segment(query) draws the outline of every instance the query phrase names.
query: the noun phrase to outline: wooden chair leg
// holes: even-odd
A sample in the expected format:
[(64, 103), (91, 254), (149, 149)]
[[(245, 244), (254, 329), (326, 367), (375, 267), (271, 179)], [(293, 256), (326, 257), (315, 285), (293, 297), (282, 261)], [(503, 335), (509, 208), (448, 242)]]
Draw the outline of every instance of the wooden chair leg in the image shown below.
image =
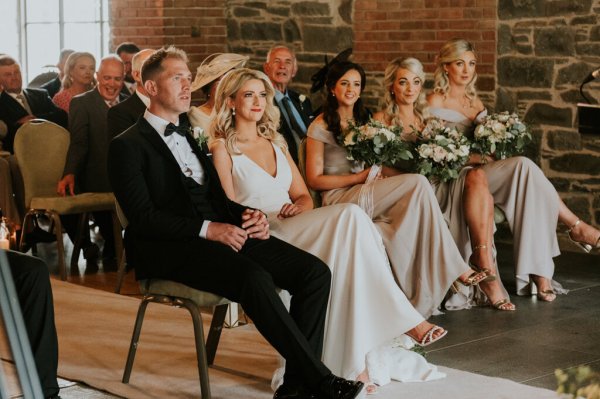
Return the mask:
[(115, 293), (120, 294), (120, 292), (126, 271), (126, 257), (125, 248), (123, 248), (119, 259), (118, 268), (117, 281), (115, 289)]
[(211, 324), (206, 343), (207, 359), (208, 364), (213, 365), (221, 333), (229, 304), (224, 304), (215, 306), (215, 307)]
[(80, 214), (76, 234), (76, 238), (75, 240), (70, 264), (71, 270), (77, 269), (78, 262), (82, 247), (82, 244), (85, 239), (86, 235), (85, 229), (88, 228), (89, 230), (88, 213), (84, 212)]
[(146, 309), (151, 297), (143, 297), (138, 310), (138, 311), (135, 323), (128, 355), (123, 375), (122, 382), (128, 384), (130, 377), (134, 361), (139, 338)]
[(204, 341), (204, 336), (202, 318), (198, 307), (192, 300), (180, 298), (182, 304), (189, 311), (193, 321), (198, 365), (202, 399), (211, 399), (210, 385), (209, 380), (207, 357), (206, 348)]
[(59, 267), (59, 271), (61, 278), (61, 280), (65, 281), (67, 277), (66, 269), (65, 256), (64, 246), (62, 232), (62, 226), (60, 218), (61, 216), (54, 212), (50, 212), (49, 215), (52, 219), (54, 223), (54, 229), (56, 237)]

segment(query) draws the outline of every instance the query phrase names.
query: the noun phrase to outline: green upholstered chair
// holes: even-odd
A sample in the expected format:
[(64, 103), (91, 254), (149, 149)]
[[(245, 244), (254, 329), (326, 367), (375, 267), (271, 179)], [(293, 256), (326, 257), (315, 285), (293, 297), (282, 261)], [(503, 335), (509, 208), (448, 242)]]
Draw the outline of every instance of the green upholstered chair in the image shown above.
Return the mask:
[[(128, 383), (130, 378), (146, 309), (149, 303), (161, 303), (176, 307), (184, 307), (189, 311), (193, 323), (202, 399), (211, 399), (208, 366), (213, 364), (218, 344), (230, 301), (223, 297), (207, 292), (201, 291), (173, 281), (158, 279), (139, 280), (140, 291), (143, 295), (137, 314), (126, 364), (121, 382)], [(200, 307), (214, 307), (214, 312), (207, 340), (204, 342), (204, 332)], [(119, 293), (125, 272), (126, 264), (125, 248), (119, 264), (117, 287), (115, 291)], [(118, 203), (116, 203), (116, 212), (122, 227), (126, 228), (128, 224), (127, 219)]]
[[(118, 254), (122, 249), (122, 238), (114, 208), (114, 195), (110, 193), (86, 193), (63, 197), (58, 195), (56, 191), (58, 181), (62, 178), (71, 136), (68, 131), (60, 126), (51, 122), (39, 119), (34, 119), (21, 126), (16, 133), (14, 144), (14, 152), (23, 177), (25, 192), (25, 206), (27, 210), (22, 226), (23, 231), (28, 231), (28, 225), (37, 214), (45, 214), (51, 218), (54, 232), (56, 236), (58, 251), (59, 272), (62, 280), (66, 280), (66, 269), (60, 215), (80, 214), (79, 226), (71, 260), (71, 267), (75, 267), (77, 263), (81, 249), (81, 245), (89, 213), (99, 211), (112, 211), (115, 230), (115, 248)], [(22, 233), (20, 247), (23, 248), (25, 234)]]

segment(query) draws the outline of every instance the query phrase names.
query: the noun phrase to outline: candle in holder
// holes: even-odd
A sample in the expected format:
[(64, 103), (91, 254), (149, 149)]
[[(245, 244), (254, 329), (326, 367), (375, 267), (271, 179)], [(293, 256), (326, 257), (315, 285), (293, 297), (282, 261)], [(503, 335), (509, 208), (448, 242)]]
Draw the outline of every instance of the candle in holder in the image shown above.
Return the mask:
[(10, 247), (10, 232), (7, 225), (6, 220), (3, 216), (0, 221), (0, 249), (4, 249), (8, 250)]

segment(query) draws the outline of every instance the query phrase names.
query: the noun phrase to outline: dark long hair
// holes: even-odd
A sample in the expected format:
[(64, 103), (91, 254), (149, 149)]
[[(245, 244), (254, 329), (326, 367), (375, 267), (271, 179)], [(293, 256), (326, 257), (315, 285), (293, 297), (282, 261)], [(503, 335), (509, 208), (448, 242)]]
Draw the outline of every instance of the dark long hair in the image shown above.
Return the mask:
[[(327, 92), (327, 97), (323, 106), (323, 114), (324, 120), (329, 130), (337, 137), (342, 137), (341, 121), (337, 110), (339, 106), (337, 98), (333, 96), (332, 92), (340, 78), (350, 70), (356, 70), (361, 75), (361, 95), (364, 90), (366, 83), (366, 77), (364, 69), (358, 64), (346, 61), (333, 64), (327, 74), (325, 84)], [(356, 125), (363, 125), (368, 121), (370, 114), (363, 104), (362, 98), (359, 98), (354, 105), (353, 110), (353, 115)]]

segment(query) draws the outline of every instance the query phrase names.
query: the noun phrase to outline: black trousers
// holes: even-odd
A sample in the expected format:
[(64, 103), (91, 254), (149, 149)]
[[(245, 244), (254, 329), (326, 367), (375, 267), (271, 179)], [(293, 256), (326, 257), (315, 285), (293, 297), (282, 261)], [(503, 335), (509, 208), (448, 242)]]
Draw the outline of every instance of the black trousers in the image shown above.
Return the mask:
[[(199, 261), (195, 267), (172, 265), (172, 272), (169, 278), (195, 288), (217, 294), (241, 304), (259, 331), (267, 340), (286, 360), (285, 383), (316, 388), (320, 381), (332, 372), (321, 362), (325, 318), (331, 283), (331, 272), (327, 265), (316, 257), (273, 237), (267, 240), (249, 239), (239, 253), (220, 243), (199, 239), (185, 249), (188, 255), (197, 257)], [(276, 291), (277, 287), (288, 290), (292, 296), (289, 313)]]
[(54, 319), (53, 299), (48, 269), (46, 265), (41, 259), (12, 251), (6, 251), (18, 297), (24, 321), (43, 392), (45, 397), (50, 397), (58, 394), (59, 390), (57, 379), (58, 355), (58, 347), (57, 334)]

